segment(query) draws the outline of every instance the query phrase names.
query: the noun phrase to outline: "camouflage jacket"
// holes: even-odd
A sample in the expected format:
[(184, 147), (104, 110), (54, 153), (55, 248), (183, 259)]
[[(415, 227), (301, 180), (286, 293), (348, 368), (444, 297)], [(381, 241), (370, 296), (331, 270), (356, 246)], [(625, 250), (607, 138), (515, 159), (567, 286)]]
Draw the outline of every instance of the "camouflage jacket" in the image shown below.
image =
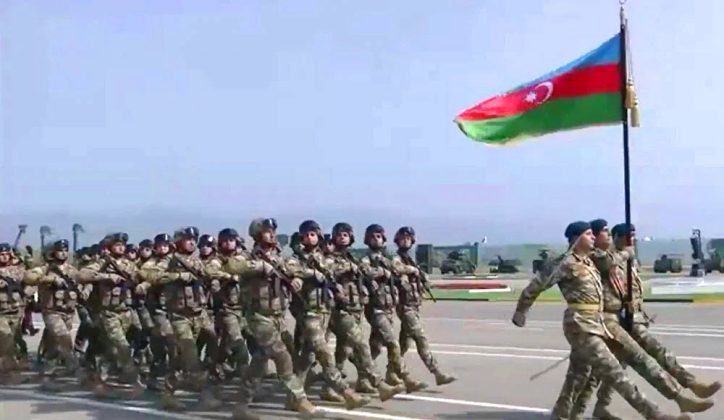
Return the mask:
[(326, 256), (325, 266), (328, 267), (334, 278), (334, 284), (335, 308), (355, 312), (359, 312), (363, 311), (365, 305), (369, 303), (369, 292), (362, 280), (362, 275), (359, 265), (348, 251), (342, 252), (334, 252)]
[(611, 337), (603, 322), (602, 310), (603, 306), (603, 294), (600, 274), (590, 256), (580, 256), (568, 250), (562, 257), (560, 262), (550, 275), (537, 275), (526, 288), (529, 292), (522, 294), (518, 302), (518, 309), (525, 313), (532, 303), (527, 300), (527, 296), (535, 295), (557, 284), (568, 305), (564, 313), (563, 328), (568, 331), (575, 333), (585, 333), (603, 336)]
[(287, 287), (282, 284), (282, 279), (273, 274), (265, 274), (265, 267), (264, 260), (258, 255), (263, 255), (288, 278), (292, 278), (298, 270), (296, 261), (282, 256), (278, 250), (273, 249), (265, 250), (257, 245), (252, 249), (251, 258), (231, 258), (223, 266), (224, 272), (241, 277), (244, 300), (249, 304), (245, 311), (249, 316), (258, 313), (265, 316), (278, 315), (283, 315), (288, 308), (291, 294)]
[(166, 297), (164, 293), (165, 284), (162, 284), (161, 279), (165, 274), (168, 268), (172, 257), (171, 252), (163, 256), (154, 256), (142, 263), (138, 271), (139, 287), (139, 292), (145, 295), (145, 303), (147, 307), (153, 314), (166, 311)]
[(19, 312), (24, 308), (23, 291), (23, 284), (24, 270), (22, 266), (14, 265), (0, 267), (0, 315), (5, 314), (14, 314)]
[(74, 266), (67, 262), (60, 264), (51, 262), (44, 266), (37, 267), (28, 271), (25, 277), (26, 284), (38, 285), (38, 302), (41, 310), (68, 313), (73, 313), (80, 301), (87, 299), (91, 289), (89, 285), (84, 285), (79, 283), (80, 271)]
[[(79, 279), (81, 283), (93, 283), (93, 291), (98, 301), (98, 309), (115, 312), (125, 312), (130, 308), (133, 302), (132, 295), (137, 280), (137, 272), (136, 265), (132, 262), (124, 257), (117, 257), (109, 256), (89, 264), (84, 268), (80, 270)], [(118, 272), (111, 262), (112, 260), (121, 272)]]
[(396, 308), (398, 301), (398, 292), (392, 281), (392, 264), (390, 260), (383, 250), (372, 250), (370, 249), (360, 262), (360, 268), (366, 279), (367, 286), (370, 290), (370, 304), (372, 310), (390, 311)]
[(236, 253), (227, 256), (221, 253), (218, 253), (211, 257), (205, 260), (205, 267), (210, 281), (209, 285), (212, 298), (215, 304), (215, 309), (223, 310), (231, 312), (242, 311), (244, 306), (244, 302), (242, 292), (242, 288), (240, 283), (241, 277), (237, 274), (230, 274), (224, 270), (224, 265), (229, 261), (233, 259), (242, 260), (248, 260), (249, 256), (242, 253)]
[[(599, 270), (602, 274), (604, 298), (604, 313), (618, 316), (623, 310), (628, 296), (627, 265), (627, 261), (634, 256), (633, 248), (629, 248), (620, 250), (614, 248), (607, 251), (601, 252), (599, 251), (595, 259), (597, 266), (601, 265), (606, 272)], [(633, 303), (632, 308), (634, 312), (634, 323), (645, 323), (649, 321), (642, 309), (643, 297), (643, 287), (634, 259), (632, 267), (632, 279)]]
[(399, 303), (402, 307), (411, 308), (419, 308), (422, 303), (422, 298), (424, 289), (419, 269), (414, 264), (409, 262), (412, 258), (406, 253), (399, 251), (392, 259), (393, 272), (396, 277), (396, 284), (398, 288), (399, 296)]
[[(207, 276), (205, 267), (199, 257), (193, 254), (185, 254), (178, 252), (174, 252), (169, 261), (166, 270), (153, 284), (163, 285), (163, 294), (168, 312), (186, 316), (194, 316), (207, 309), (207, 297), (206, 288), (204, 283)], [(182, 278), (183, 273), (188, 277), (188, 281)]]
[(540, 270), (535, 275), (524, 289), (519, 296), (516, 311), (523, 313), (527, 313), (540, 294), (552, 285), (548, 286), (551, 276), (565, 256), (565, 253), (559, 255), (554, 258), (546, 260)]
[(295, 263), (291, 266), (295, 270), (291, 275), (302, 280), (303, 284), (300, 294), (303, 300), (305, 312), (322, 312), (327, 313), (333, 308), (334, 304), (332, 279), (326, 276), (333, 277), (327, 260), (321, 250), (315, 248), (311, 251), (302, 249), (292, 258)]

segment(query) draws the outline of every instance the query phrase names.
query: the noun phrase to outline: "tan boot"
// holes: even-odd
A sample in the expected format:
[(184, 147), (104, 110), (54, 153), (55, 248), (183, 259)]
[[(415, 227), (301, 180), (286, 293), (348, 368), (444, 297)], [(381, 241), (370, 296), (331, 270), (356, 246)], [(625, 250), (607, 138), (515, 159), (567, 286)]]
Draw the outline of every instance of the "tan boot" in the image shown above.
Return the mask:
[(380, 400), (383, 402), (388, 400), (392, 398), (396, 395), (401, 393), (405, 390), (405, 386), (401, 384), (396, 386), (392, 386), (383, 381), (381, 381), (377, 389), (379, 393)]
[(403, 384), (403, 382), (396, 373), (393, 372), (388, 370), (386, 374), (386, 378), (385, 381), (389, 384), (393, 386), (395, 386)]
[(324, 417), (321, 411), (316, 408), (307, 398), (303, 398), (292, 402), (292, 406), (293, 410), (299, 413), (301, 418), (306, 419), (317, 418)]
[(453, 376), (449, 375), (447, 375), (439, 371), (437, 371), (436, 373), (435, 371), (435, 376), (436, 384), (439, 386), (448, 384), (453, 382), (457, 380), (457, 378)]
[(348, 387), (343, 393), (345, 404), (346, 410), (351, 410), (362, 407), (370, 403), (371, 401), (368, 397), (362, 396), (358, 394)]
[(601, 420), (624, 420), (621, 418), (616, 416), (610, 412), (607, 406), (600, 405), (596, 404), (593, 411), (592, 416), (594, 419)]
[(261, 420), (261, 417), (257, 415), (245, 404), (237, 404), (232, 411), (232, 420)]
[(377, 393), (377, 389), (373, 386), (372, 385), (368, 379), (359, 379), (356, 384), (355, 391), (359, 393), (369, 394), (373, 394)]
[(699, 398), (708, 398), (712, 396), (721, 389), (722, 385), (720, 382), (716, 381), (712, 383), (708, 384), (703, 383), (698, 381), (693, 381), (695, 382), (687, 387)]
[(330, 402), (339, 403), (345, 402), (345, 398), (332, 389), (328, 387), (324, 387), (320, 394), (320, 399), (324, 401)]
[(404, 379), (404, 384), (406, 392), (407, 393), (412, 393), (414, 392), (423, 390), (427, 388), (428, 386), (427, 384), (421, 381), (418, 381), (408, 377)]
[(701, 400), (697, 398), (690, 398), (682, 393), (674, 399), (678, 405), (682, 413), (691, 412), (693, 413), (698, 412), (702, 412), (707, 410), (712, 407), (714, 403), (710, 400)]

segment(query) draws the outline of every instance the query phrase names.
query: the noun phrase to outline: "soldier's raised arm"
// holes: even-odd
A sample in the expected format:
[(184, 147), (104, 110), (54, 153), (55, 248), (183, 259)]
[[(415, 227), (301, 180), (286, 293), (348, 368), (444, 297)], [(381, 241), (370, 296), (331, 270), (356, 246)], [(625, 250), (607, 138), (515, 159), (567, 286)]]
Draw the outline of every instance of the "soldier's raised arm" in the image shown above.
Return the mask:
[(523, 290), (519, 296), (513, 320), (517, 326), (523, 326), (525, 323), (525, 317), (527, 313), (542, 292), (551, 288), (562, 278), (563, 273), (560, 269), (560, 264), (563, 260), (565, 255), (564, 253), (547, 264), (540, 270), (536, 274), (526, 287)]
[(401, 256), (395, 255), (392, 259), (392, 265), (393, 271), (399, 275), (418, 275), (420, 270), (411, 265), (406, 264), (403, 260)]
[(373, 264), (371, 257), (369, 255), (365, 255), (360, 261), (360, 269), (364, 276), (369, 278), (375, 280), (382, 278), (387, 278), (391, 275), (390, 271), (386, 270), (382, 265), (377, 265)]

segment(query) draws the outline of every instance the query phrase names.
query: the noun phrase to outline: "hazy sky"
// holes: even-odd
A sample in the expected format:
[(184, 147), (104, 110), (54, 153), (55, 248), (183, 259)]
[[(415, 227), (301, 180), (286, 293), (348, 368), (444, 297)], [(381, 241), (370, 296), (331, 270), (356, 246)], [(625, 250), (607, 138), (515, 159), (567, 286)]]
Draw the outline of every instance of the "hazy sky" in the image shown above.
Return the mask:
[[(120, 2), (0, 0), (1, 142), (0, 213), (77, 212), (102, 213), (110, 217), (130, 212), (206, 212), (220, 218), (263, 214), (320, 217), (329, 222), (354, 216), (361, 229), (377, 217), (401, 224), (413, 219), (420, 231), (451, 232), (449, 240), (476, 239), (489, 232), (500, 241), (562, 239), (563, 226), (572, 219), (604, 217), (617, 222), (624, 218), (621, 127), (596, 128), (549, 136), (508, 148), (491, 148), (465, 138), (451, 121), (458, 112), (488, 97), (543, 74), (591, 50), (618, 31), (618, 4), (615, 0), (445, 1), (124, 1)], [(724, 83), (719, 75), (724, 55), (724, 1), (673, 2), (630, 0), (628, 5), (635, 75), (641, 104), (642, 128), (631, 131), (633, 218), (640, 231), (657, 236), (685, 236), (695, 224), (707, 235), (724, 235), (724, 199), (721, 188), (724, 143), (719, 138)]]

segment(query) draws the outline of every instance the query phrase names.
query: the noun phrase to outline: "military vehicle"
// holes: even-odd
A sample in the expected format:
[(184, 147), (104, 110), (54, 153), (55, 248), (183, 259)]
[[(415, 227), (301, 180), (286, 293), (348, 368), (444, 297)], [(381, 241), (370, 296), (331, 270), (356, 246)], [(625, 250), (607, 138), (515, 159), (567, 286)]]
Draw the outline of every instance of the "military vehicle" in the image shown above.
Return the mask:
[(499, 254), (496, 260), (491, 260), (488, 265), (491, 273), (516, 273), (520, 271), (518, 267), (522, 263), (517, 259), (503, 259)]
[(546, 261), (547, 261), (551, 258), (550, 254), (550, 250), (546, 248), (539, 249), (539, 258), (532, 261), (532, 267), (534, 274), (541, 270)]
[(683, 257), (679, 254), (662, 254), (654, 263), (653, 269), (655, 273), (665, 273), (669, 272), (674, 273), (680, 273), (683, 269)]
[(706, 273), (709, 273), (713, 271), (718, 271), (724, 273), (724, 267), (722, 264), (722, 256), (724, 253), (724, 238), (715, 238), (710, 240), (707, 244), (707, 249), (709, 257), (705, 262)]
[(469, 259), (465, 258), (462, 252), (456, 250), (449, 253), (446, 259), (442, 261), (440, 268), (442, 274), (474, 274), (476, 267)]

